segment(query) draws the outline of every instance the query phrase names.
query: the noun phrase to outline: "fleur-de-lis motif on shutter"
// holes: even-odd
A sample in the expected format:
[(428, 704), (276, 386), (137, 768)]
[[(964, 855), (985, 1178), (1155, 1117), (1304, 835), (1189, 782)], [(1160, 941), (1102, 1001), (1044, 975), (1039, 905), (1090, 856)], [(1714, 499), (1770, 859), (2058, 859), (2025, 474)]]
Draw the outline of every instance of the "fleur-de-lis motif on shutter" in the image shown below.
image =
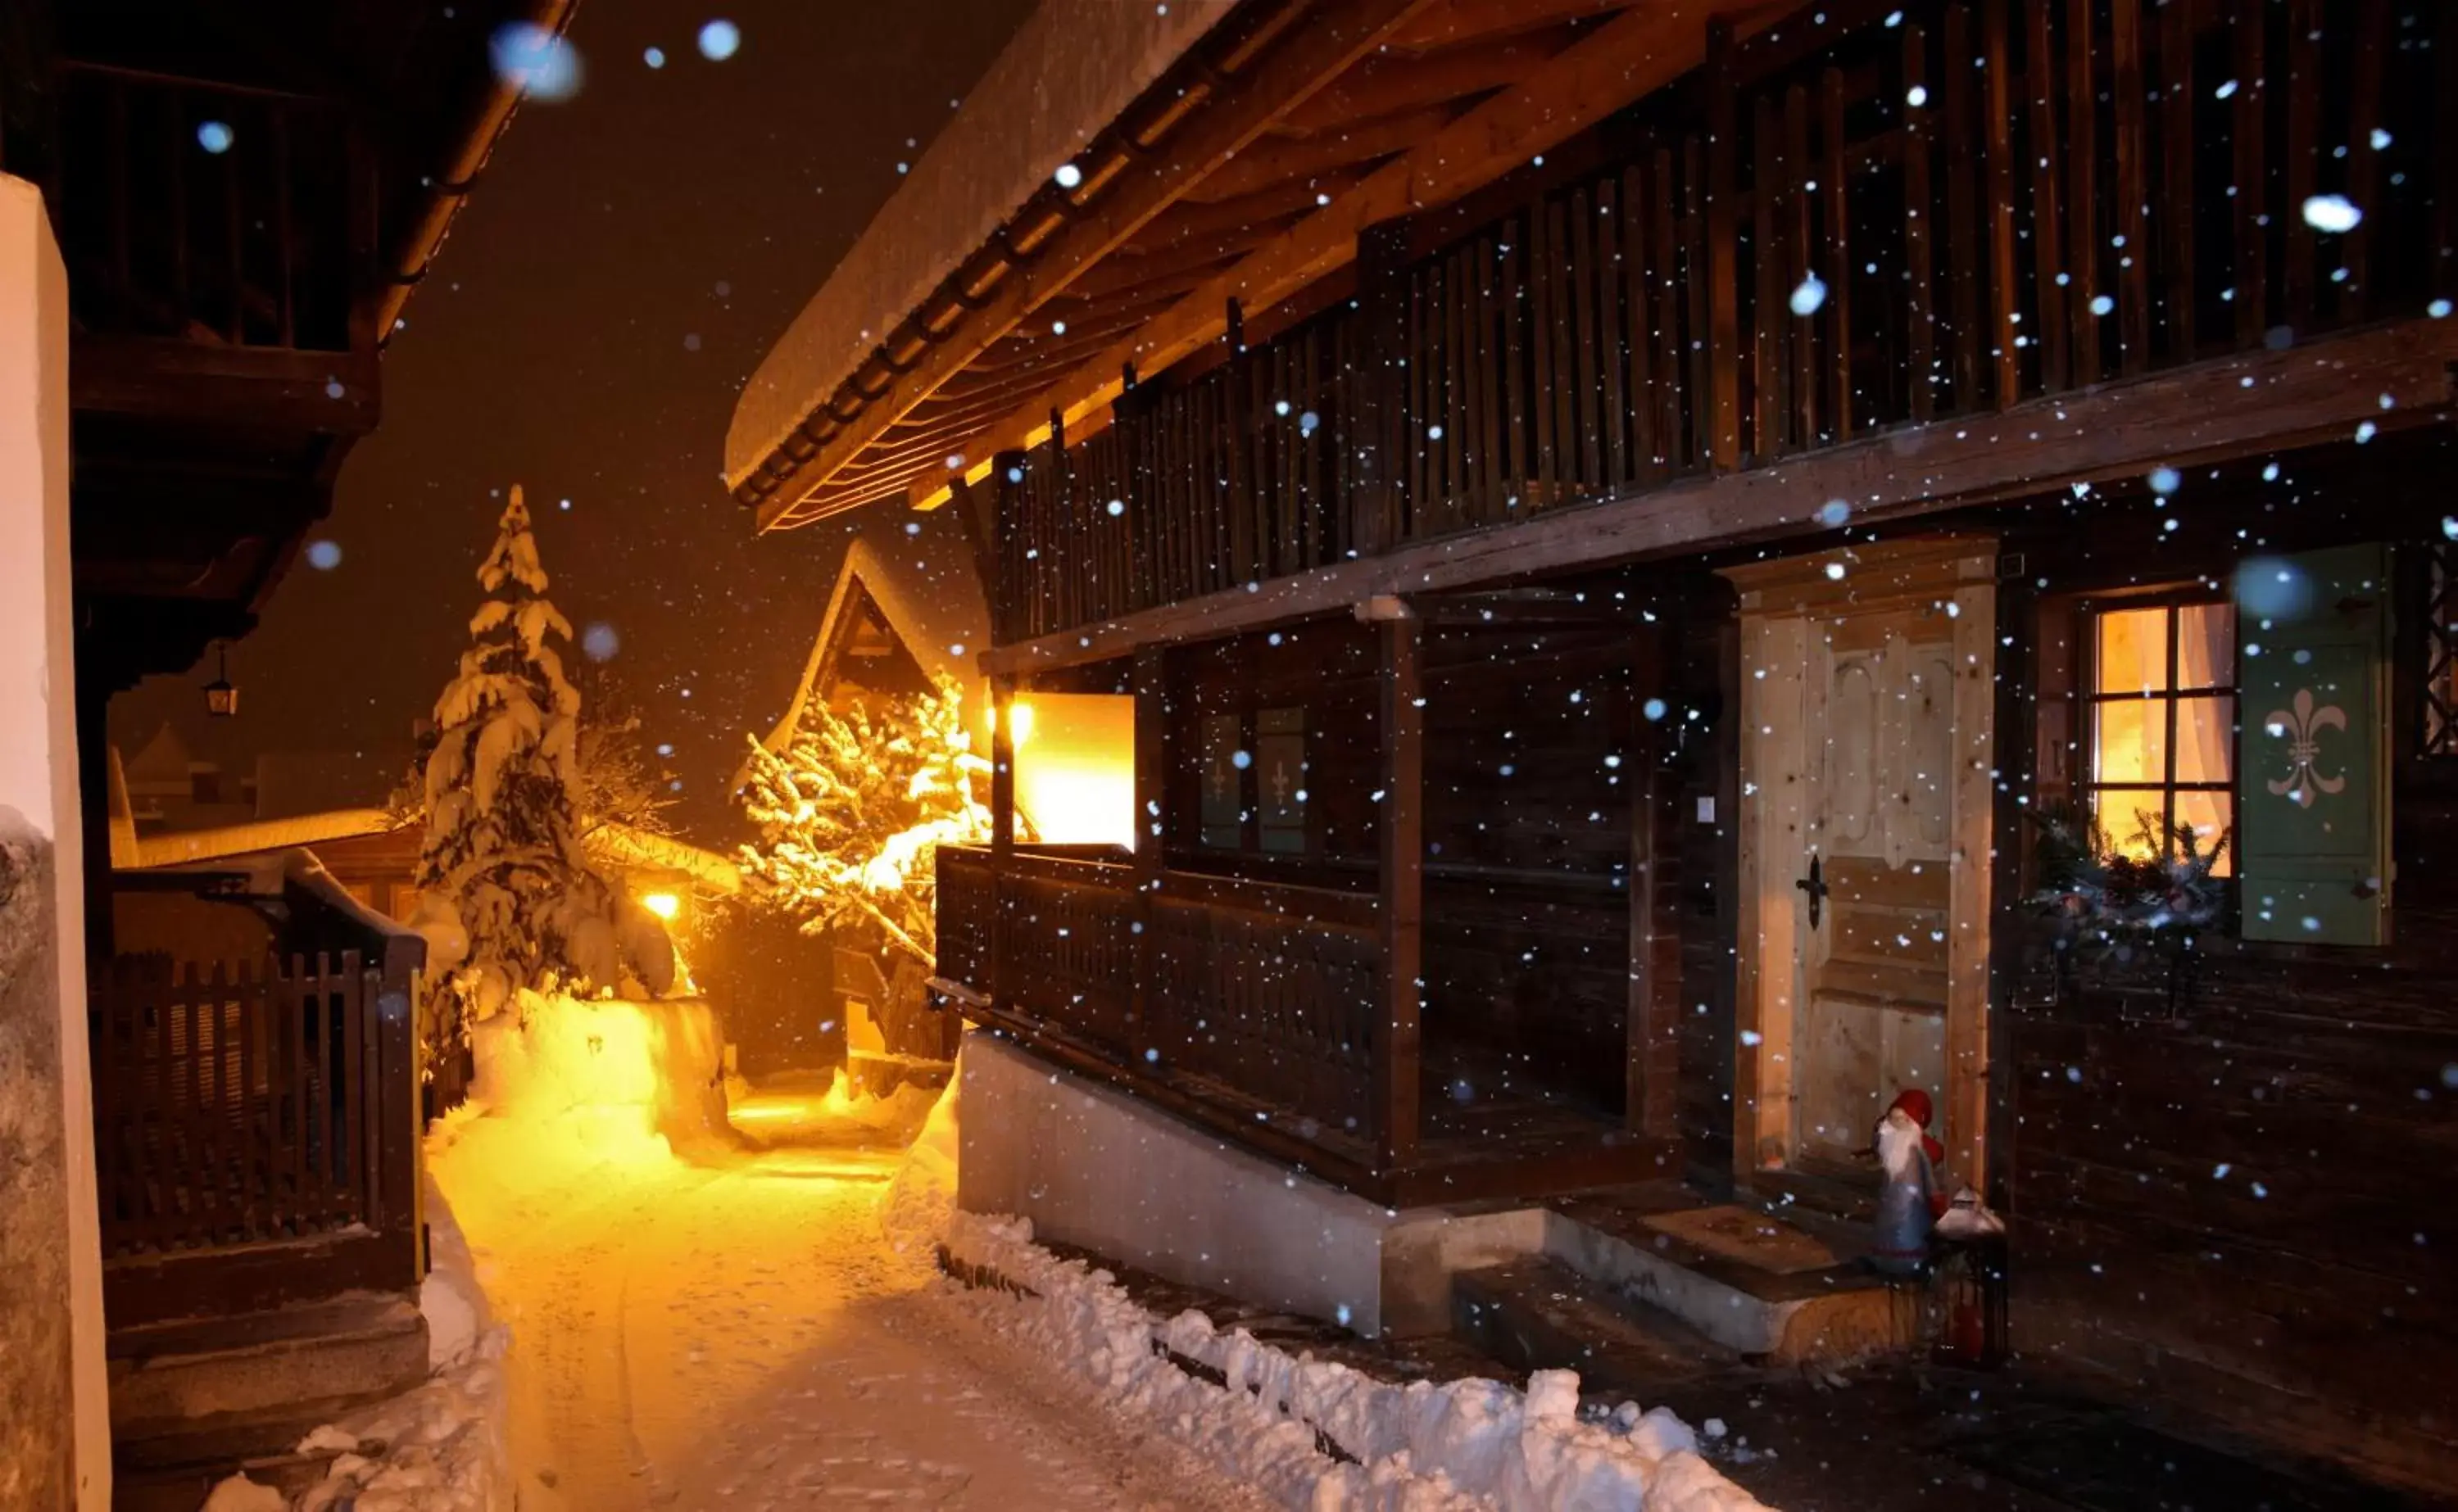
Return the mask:
[(2378, 945), (2387, 941), (2394, 879), (2389, 849), (2389, 790), (2386, 688), (2391, 553), (2380, 544), (2362, 544), (2248, 563), (2238, 578), (2240, 624), (2239, 684), (2245, 720), (2236, 811), (2240, 932), (2244, 938), (2312, 944)]
[(2317, 707), (2310, 688), (2299, 688), (2293, 696), (2291, 709), (2272, 712), (2264, 722), (2271, 733), (2288, 739), (2289, 775), (2267, 781), (2268, 791), (2275, 796), (2286, 797), (2301, 807), (2310, 809), (2319, 796), (2343, 794), (2347, 785), (2344, 774), (2334, 777), (2320, 774), (2315, 764), (2320, 753), (2319, 733), (2325, 729), (2347, 730), (2345, 711), (2335, 705)]

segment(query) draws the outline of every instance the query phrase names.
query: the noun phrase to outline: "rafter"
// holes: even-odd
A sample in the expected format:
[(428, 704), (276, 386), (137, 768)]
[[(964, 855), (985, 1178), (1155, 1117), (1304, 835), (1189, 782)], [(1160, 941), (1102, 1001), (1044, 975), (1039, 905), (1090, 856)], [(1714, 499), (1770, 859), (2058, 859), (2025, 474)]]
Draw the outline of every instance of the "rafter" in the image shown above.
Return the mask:
[(1252, 143), (1272, 125), (1371, 52), (1436, 0), (1317, 0), (1247, 69), (1162, 139), (1161, 150), (1147, 159), (1131, 159), (1108, 183), (1090, 176), (1077, 197), (1093, 207), (1057, 226), (989, 294), (932, 344), (926, 345), (807, 461), (791, 470), (761, 507), (769, 518), (851, 463), (868, 442), (1061, 290)]
[[(1595, 124), (1625, 105), (1673, 81), (1703, 61), (1708, 20), (1731, 15), (1740, 34), (1753, 33), (1791, 8), (1791, 0), (1739, 0), (1720, 5), (1633, 10), (1599, 27), (1513, 88), (1489, 100), (1366, 177), (1353, 190), (1202, 286), (1053, 386), (1072, 433), (1094, 421), (1122, 390), (1118, 377), (1127, 366), (1156, 374), (1221, 337), (1229, 300), (1238, 300), (1248, 312), (1262, 309), (1355, 259), (1358, 233), (1374, 224), (1448, 202)], [(1047, 436), (1047, 405), (1020, 409), (969, 449), (977, 458), (1034, 445)], [(932, 507), (945, 497), (943, 490), (924, 503)]]

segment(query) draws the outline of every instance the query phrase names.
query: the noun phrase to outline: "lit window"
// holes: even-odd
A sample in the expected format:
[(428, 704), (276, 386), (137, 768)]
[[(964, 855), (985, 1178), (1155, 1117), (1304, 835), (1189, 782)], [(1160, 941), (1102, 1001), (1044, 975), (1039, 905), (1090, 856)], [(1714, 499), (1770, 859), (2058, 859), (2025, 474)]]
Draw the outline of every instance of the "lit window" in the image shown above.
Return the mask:
[[(2093, 812), (2111, 842), (2125, 853), (2144, 858), (2169, 848), (2177, 826), (2190, 827), (2198, 849), (2205, 853), (2232, 830), (2236, 710), (2233, 607), (2223, 603), (2177, 603), (2102, 611), (2093, 617), (2092, 678), (2089, 694), (2089, 789)], [(2233, 875), (2232, 853), (2218, 866), (2218, 875)]]

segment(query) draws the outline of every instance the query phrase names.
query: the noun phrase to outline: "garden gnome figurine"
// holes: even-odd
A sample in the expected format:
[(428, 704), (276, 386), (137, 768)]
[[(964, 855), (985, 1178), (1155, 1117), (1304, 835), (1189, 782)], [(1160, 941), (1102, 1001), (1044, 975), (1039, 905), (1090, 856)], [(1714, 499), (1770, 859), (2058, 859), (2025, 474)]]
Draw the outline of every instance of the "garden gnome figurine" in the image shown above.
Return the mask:
[(1929, 1235), (1937, 1214), (1935, 1166), (1942, 1159), (1943, 1148), (1926, 1132), (1933, 1111), (1928, 1094), (1915, 1088), (1901, 1091), (1876, 1128), (1875, 1142), (1884, 1174), (1877, 1205), (1870, 1261), (1879, 1271), (1905, 1275), (1919, 1271), (1927, 1258)]

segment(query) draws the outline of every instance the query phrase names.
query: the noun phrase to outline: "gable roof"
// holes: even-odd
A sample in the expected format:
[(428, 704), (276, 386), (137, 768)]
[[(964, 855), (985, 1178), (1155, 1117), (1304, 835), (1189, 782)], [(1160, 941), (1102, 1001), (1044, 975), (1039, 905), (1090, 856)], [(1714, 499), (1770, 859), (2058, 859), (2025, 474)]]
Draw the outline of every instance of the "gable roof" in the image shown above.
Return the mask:
[(988, 647), (989, 614), (984, 589), (957, 511), (945, 510), (880, 519), (849, 545), (803, 671), (784, 714), (762, 744), (781, 754), (789, 744), (814, 699), (823, 703), (844, 671), (843, 663), (864, 621), (874, 612), (897, 647), (930, 679), (951, 679), (965, 692), (967, 723), (986, 734), (986, 701), (979, 696), (977, 654)]

